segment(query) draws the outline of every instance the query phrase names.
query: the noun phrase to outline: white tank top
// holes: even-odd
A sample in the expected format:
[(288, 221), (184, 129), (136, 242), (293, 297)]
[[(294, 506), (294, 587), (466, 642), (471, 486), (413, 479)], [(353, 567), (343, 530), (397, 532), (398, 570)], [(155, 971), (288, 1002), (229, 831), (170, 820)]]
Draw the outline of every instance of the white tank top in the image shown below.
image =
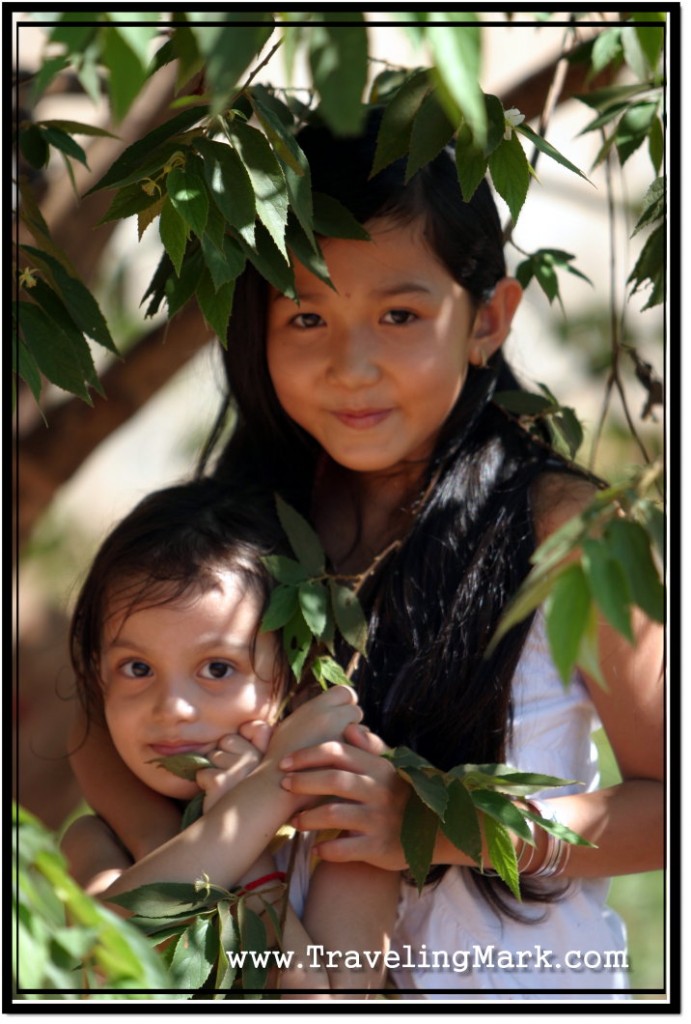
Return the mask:
[[(403, 885), (392, 950), (400, 957), (400, 965), (390, 972), (399, 989), (414, 990), (400, 998), (473, 999), (473, 992), (507, 999), (555, 998), (568, 998), (569, 989), (581, 1001), (588, 990), (594, 998), (625, 996), (627, 972), (626, 936), (623, 923), (606, 904), (608, 879), (577, 879), (570, 882), (564, 898), (548, 904), (516, 904), (525, 920), (516, 920), (498, 912), (480, 894), (466, 869), (451, 867), (438, 885), (427, 886), (419, 897), (415, 886)], [(507, 760), (514, 768), (578, 780), (581, 784), (535, 795), (551, 796), (596, 789), (599, 781), (597, 756), (591, 735), (599, 723), (584, 682), (576, 675), (565, 688), (550, 657), (542, 613), (536, 615), (513, 679), (513, 730)]]

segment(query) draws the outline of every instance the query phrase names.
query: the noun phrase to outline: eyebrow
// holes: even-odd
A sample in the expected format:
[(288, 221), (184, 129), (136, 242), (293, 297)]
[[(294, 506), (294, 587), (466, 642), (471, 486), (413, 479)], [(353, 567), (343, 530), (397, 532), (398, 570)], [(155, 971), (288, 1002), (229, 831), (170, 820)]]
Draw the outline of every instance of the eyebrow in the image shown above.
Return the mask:
[[(372, 294), (378, 297), (391, 297), (406, 294), (417, 294), (432, 295), (432, 289), (419, 281), (405, 281), (396, 283), (378, 289), (374, 289)], [(297, 303), (308, 302), (316, 302), (322, 300), (330, 294), (330, 292), (303, 292), (298, 294)], [(295, 300), (278, 292), (273, 296), (272, 301), (286, 300), (295, 304)]]
[[(236, 651), (248, 651), (251, 645), (246, 641), (229, 636), (221, 635), (213, 635), (206, 637), (202, 637), (193, 649), (201, 651), (207, 648), (224, 648)], [(129, 640), (126, 636), (119, 635), (110, 643), (104, 646), (104, 651), (115, 649), (126, 649), (140, 653), (144, 656), (148, 654), (148, 648)]]

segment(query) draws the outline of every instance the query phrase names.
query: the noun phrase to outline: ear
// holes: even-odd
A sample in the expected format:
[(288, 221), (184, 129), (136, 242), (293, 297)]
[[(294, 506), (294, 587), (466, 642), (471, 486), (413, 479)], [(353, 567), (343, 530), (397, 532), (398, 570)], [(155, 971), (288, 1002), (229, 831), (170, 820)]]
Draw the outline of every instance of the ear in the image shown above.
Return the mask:
[(477, 312), (470, 336), (469, 362), (475, 365), (485, 365), (487, 361), (502, 344), (508, 336), (514, 315), (522, 298), (522, 287), (515, 278), (505, 277), (498, 281), (490, 299), (481, 305)]

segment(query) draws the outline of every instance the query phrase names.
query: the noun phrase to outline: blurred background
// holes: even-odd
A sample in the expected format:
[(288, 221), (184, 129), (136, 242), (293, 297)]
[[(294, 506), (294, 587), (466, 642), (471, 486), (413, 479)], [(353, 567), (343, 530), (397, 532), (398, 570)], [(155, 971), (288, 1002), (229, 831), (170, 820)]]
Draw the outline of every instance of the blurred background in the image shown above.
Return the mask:
[[(52, 829), (61, 829), (81, 800), (67, 761), (67, 734), (73, 709), (73, 687), (66, 645), (66, 627), (73, 597), (93, 553), (108, 529), (149, 491), (187, 476), (193, 469), (220, 402), (218, 345), (196, 310), (183, 312), (171, 322), (144, 320), (140, 303), (161, 251), (153, 229), (138, 240), (135, 220), (98, 227), (100, 198), (77, 201), (62, 162), (50, 163), (37, 184), (43, 217), (99, 299), (120, 351), (137, 361), (136, 374), (93, 353), (106, 375), (107, 402), (99, 404), (98, 417), (84, 405), (55, 389), (46, 388), (41, 415), (30, 395), (20, 390), (16, 414), (19, 548), (17, 563), (17, 799)], [(587, 434), (578, 459), (614, 480), (623, 466), (642, 461), (619, 403), (613, 401), (593, 457), (594, 437), (599, 434), (608, 362), (612, 296), (621, 312), (638, 243), (629, 239), (637, 215), (631, 203), (652, 175), (647, 154), (639, 150), (610, 184), (616, 207), (626, 213), (611, 237), (605, 170), (598, 167), (587, 182), (543, 157), (507, 253), (510, 270), (536, 248), (566, 249), (592, 284), (565, 273), (560, 279), (563, 310), (532, 282), (517, 316), (506, 352), (527, 385), (546, 384), (564, 405), (574, 406)], [(543, 73), (561, 50), (565, 28), (553, 25), (513, 25), (506, 22), (485, 25), (482, 88), (533, 116), (541, 110), (552, 77)], [(664, 883), (662, 872), (616, 879), (611, 899), (631, 932), (632, 987), (652, 990), (664, 985)], [(578, 136), (590, 116), (578, 99), (561, 102), (550, 119), (547, 139), (588, 175), (600, 143), (597, 135)], [(646, 297), (643, 293), (625, 306), (622, 335), (661, 377), (664, 361), (663, 306), (642, 312)], [(30, 116), (92, 121), (94, 104), (68, 77), (59, 77)], [(410, 67), (424, 62), (401, 30), (376, 24), (369, 27), (373, 77), (387, 64)], [(118, 130), (125, 144), (165, 117), (171, 81), (153, 83)], [(651, 455), (659, 451), (662, 440), (662, 411), (640, 418), (648, 394), (635, 377), (633, 362), (625, 368), (627, 393), (641, 439)], [(14, 69), (22, 83), (38, 68), (46, 48), (46, 30), (19, 15)], [(77, 169), (77, 189), (82, 196), (123, 144), (99, 139), (87, 147), (91, 172)], [(287, 84), (280, 52), (263, 71), (260, 81)], [(602, 738), (604, 782), (616, 781), (616, 766)], [(298, 61), (291, 84), (299, 88), (309, 81)], [(105, 106), (96, 115), (105, 126), (109, 117)], [(509, 212), (499, 199), (503, 220)]]

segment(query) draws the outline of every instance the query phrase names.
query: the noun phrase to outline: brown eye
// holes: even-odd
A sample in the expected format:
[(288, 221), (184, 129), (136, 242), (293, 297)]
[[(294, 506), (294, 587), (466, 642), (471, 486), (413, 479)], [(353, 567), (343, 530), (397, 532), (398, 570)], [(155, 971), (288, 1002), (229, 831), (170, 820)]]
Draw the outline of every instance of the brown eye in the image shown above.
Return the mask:
[(394, 309), (387, 311), (383, 318), (384, 322), (396, 325), (404, 325), (412, 322), (417, 318), (415, 314), (408, 310), (402, 309)]

